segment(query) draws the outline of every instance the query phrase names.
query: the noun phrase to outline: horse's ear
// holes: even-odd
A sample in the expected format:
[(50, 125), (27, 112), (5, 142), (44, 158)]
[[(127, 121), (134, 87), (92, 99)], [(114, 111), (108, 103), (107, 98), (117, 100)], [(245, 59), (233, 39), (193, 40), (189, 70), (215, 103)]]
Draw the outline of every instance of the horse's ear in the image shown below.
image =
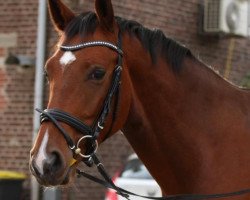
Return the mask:
[(68, 24), (75, 16), (73, 12), (64, 4), (60, 1), (62, 0), (48, 0), (48, 4), (50, 16), (53, 22), (56, 29), (60, 31), (63, 31)]
[(111, 1), (112, 0), (95, 0), (95, 6), (96, 14), (98, 18), (100, 25), (107, 30), (113, 32), (114, 28), (114, 14), (113, 7)]

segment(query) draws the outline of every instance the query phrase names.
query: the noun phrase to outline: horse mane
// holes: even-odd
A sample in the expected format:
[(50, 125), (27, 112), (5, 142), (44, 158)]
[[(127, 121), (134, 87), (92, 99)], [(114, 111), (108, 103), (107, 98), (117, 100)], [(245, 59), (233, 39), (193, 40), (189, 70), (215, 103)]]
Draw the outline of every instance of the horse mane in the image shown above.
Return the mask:
[[(194, 57), (190, 50), (172, 39), (166, 37), (162, 31), (157, 29), (151, 30), (145, 27), (139, 23), (135, 21), (131, 20), (127, 20), (120, 17), (116, 17), (116, 20), (122, 33), (127, 31), (131, 35), (135, 35), (140, 41), (145, 49), (150, 53), (153, 64), (157, 62), (157, 53), (160, 52), (162, 57), (165, 58), (166, 62), (172, 66), (173, 71), (178, 72), (181, 68), (183, 60), (186, 56), (191, 58), (195, 58)], [(88, 34), (92, 34), (95, 30), (97, 26), (97, 18), (95, 13), (91, 12), (86, 12), (88, 13), (83, 13), (74, 18), (68, 25), (65, 30), (65, 33), (68, 38), (71, 38), (78, 34), (82, 37)]]

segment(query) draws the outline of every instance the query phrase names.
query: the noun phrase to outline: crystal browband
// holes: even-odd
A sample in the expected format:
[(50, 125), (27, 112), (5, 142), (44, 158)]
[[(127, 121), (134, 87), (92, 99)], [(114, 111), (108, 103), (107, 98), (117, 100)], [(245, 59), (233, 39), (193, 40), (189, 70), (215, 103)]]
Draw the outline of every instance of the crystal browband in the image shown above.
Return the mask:
[(89, 47), (100, 46), (105, 46), (115, 51), (121, 55), (123, 55), (123, 51), (115, 45), (111, 43), (103, 41), (95, 41), (91, 42), (88, 42), (75, 45), (61, 45), (60, 48), (61, 50), (66, 51), (74, 51)]

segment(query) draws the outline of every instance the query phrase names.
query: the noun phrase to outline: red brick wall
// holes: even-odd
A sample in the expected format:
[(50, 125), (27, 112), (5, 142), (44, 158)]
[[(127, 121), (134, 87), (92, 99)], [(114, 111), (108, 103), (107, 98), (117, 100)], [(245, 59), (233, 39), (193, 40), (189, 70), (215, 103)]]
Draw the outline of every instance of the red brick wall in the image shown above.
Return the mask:
[[(0, 2), (0, 33), (17, 33), (17, 44), (8, 48), (1, 45), (1, 37), (0, 40), (0, 150), (0, 169), (7, 169), (21, 171), (29, 174), (28, 168), (29, 150), (31, 146), (33, 107), (33, 102), (34, 68), (22, 69), (18, 66), (7, 66), (1, 63), (1, 59), (6, 57), (7, 52), (10, 51), (16, 54), (22, 54), (35, 57), (36, 40), (37, 12), (38, 1), (30, 0), (5, 0)], [(213, 66), (223, 74), (227, 57), (227, 50), (230, 42), (230, 38), (209, 37), (203, 36), (198, 34), (199, 19), (199, 6), (204, 1), (198, 0), (187, 0), (183, 1), (169, 0), (113, 0), (114, 8), (116, 15), (136, 20), (150, 28), (159, 28), (163, 30), (167, 36), (174, 38), (192, 49), (195, 54), (206, 63)], [(131, 149), (126, 141), (121, 135), (117, 135), (102, 145), (99, 151), (104, 163), (112, 175), (121, 165), (122, 161), (131, 151)], [(242, 78), (250, 69), (250, 39), (236, 39), (232, 60), (232, 70), (230, 74), (229, 79), (237, 83), (241, 82)], [(71, 189), (63, 189), (63, 199), (70, 199), (70, 196), (75, 196), (74, 200), (83, 199), (103, 199), (104, 193), (104, 189), (83, 179), (79, 179)], [(77, 13), (89, 10), (93, 10), (93, 0), (65, 0)], [(51, 54), (50, 48), (56, 43), (57, 36), (49, 23), (48, 28), (48, 40), (47, 44), (48, 48), (47, 55)], [(28, 192), (29, 189), (29, 181), (26, 181), (24, 186)], [(29, 199), (28, 195), (23, 199)]]
[(5, 0), (0, 2), (0, 33), (10, 33), (14, 32), (18, 33), (18, 47), (12, 49), (13, 53), (23, 54), (28, 55), (35, 55), (36, 37), (37, 17), (38, 1), (30, 0)]
[[(3, 86), (4, 90), (4, 96), (3, 100), (4, 104), (1, 108), (2, 101), (0, 101), (0, 149), (1, 147), (0, 156), (0, 170), (10, 170), (14, 171), (23, 172), (28, 175), (28, 169), (29, 153), (30, 145), (32, 140), (31, 136), (32, 130), (33, 95), (34, 69), (25, 69), (25, 70), (18, 68), (21, 67), (16, 65), (6, 66), (4, 77), (0, 75), (0, 80), (2, 77), (4, 81), (4, 85), (0, 85), (0, 90)], [(27, 180), (24, 184), (27, 191), (29, 184)]]
[[(3, 110), (7, 105), (6, 98), (5, 87), (7, 80), (6, 75), (3, 70), (4, 69), (0, 69), (0, 110)], [(0, 129), (1, 131), (1, 126)]]

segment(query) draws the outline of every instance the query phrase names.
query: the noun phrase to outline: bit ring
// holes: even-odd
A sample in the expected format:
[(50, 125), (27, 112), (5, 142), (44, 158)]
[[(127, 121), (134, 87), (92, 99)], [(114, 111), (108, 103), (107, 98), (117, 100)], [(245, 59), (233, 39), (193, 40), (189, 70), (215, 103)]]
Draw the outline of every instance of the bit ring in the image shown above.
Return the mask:
[(78, 140), (76, 147), (77, 148), (75, 149), (79, 151), (75, 154), (77, 154), (84, 158), (90, 158), (93, 153), (97, 153), (96, 152), (98, 148), (98, 143), (96, 139), (95, 141), (94, 151), (93, 152), (89, 154), (85, 154), (81, 153), (80, 149), (81, 150), (79, 146), (82, 141), (89, 138), (94, 138), (90, 135), (86, 135), (82, 137)]

